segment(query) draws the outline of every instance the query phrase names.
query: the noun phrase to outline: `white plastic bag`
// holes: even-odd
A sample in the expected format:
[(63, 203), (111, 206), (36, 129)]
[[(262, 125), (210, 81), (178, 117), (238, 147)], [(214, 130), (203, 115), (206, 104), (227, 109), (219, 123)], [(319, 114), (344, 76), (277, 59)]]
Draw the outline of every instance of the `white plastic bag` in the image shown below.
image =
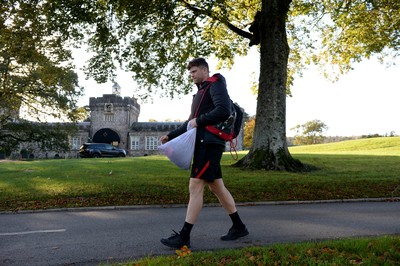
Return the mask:
[(182, 169), (189, 170), (192, 161), (194, 150), (196, 135), (196, 128), (191, 128), (183, 134), (159, 146), (159, 148), (169, 159), (169, 160)]

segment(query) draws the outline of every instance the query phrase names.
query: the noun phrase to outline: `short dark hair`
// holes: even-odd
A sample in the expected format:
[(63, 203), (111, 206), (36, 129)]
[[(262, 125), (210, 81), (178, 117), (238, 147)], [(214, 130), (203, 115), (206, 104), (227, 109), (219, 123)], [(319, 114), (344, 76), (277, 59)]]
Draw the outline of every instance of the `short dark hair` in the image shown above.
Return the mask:
[(208, 71), (209, 69), (209, 68), (208, 64), (204, 58), (195, 58), (193, 59), (188, 63), (187, 68), (189, 70), (193, 67), (206, 67)]

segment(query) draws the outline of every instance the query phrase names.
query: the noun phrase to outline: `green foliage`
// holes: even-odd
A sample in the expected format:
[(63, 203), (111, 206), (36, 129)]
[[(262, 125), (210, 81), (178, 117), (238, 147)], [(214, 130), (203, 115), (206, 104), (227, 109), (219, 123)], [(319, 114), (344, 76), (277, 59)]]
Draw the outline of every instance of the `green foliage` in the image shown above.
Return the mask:
[[(104, 82), (115, 77), (116, 61), (121, 68), (133, 72), (133, 78), (141, 86), (137, 96), (145, 99), (155, 93), (159, 93), (172, 97), (178, 93), (189, 93), (191, 82), (186, 74), (186, 65), (190, 58), (201, 56), (205, 57), (214, 56), (222, 60), (226, 66), (231, 66), (235, 55), (246, 55), (249, 46), (245, 39), (237, 36), (243, 35), (249, 38), (251, 34), (243, 30), (249, 26), (260, 3), (258, 0), (234, 1), (164, 1), (159, 0), (153, 1), (136, 0), (132, 1), (73, 1), (51, 0), (43, 2), (52, 24), (65, 37), (80, 41), (86, 40), (89, 45), (89, 51), (94, 53), (87, 66), (86, 73), (99, 82)], [(79, 34), (80, 30), (85, 34)]]
[(354, 62), (359, 62), (364, 58), (369, 58), (374, 55), (378, 55), (382, 61), (385, 57), (389, 61), (399, 55), (400, 43), (400, 3), (396, 0), (385, 0), (381, 1), (369, 0), (343, 1), (330, 0), (316, 1), (304, 0), (300, 1), (293, 1), (289, 30), (293, 33), (292, 48), (296, 52), (292, 56), (305, 59), (306, 64), (312, 62), (322, 67), (326, 76), (336, 80), (340, 74), (350, 71)]
[(41, 120), (42, 115), (76, 120), (76, 113), (70, 111), (75, 109), (77, 98), (83, 94), (78, 85), (78, 79), (71, 62), (71, 52), (65, 48), (65, 38), (52, 29), (46, 20), (46, 11), (41, 1), (1, 1), (0, 12), (0, 101), (1, 105), (0, 114), (0, 146), (9, 153), (21, 143), (27, 141), (37, 141), (38, 145), (46, 149), (54, 148), (56, 150), (65, 149), (67, 137), (64, 129), (60, 130), (56, 126), (40, 125), (19, 119), (21, 113), (27, 118)]
[(63, 124), (57, 123), (53, 124), (43, 123), (36, 123), (23, 120), (16, 122), (9, 122), (5, 124), (0, 132), (0, 145), (6, 152), (8, 154), (17, 149), (21, 143), (25, 143), (34, 142), (38, 149), (43, 150), (64, 151), (69, 150), (69, 136), (73, 135), (77, 130), (76, 124)]
[[(71, 56), (70, 51), (65, 49), (65, 39), (50, 28), (45, 19), (46, 14), (42, 4), (37, 1), (2, 1), (0, 12), (0, 96), (4, 110), (1, 118), (11, 115), (9, 110), (16, 111), (23, 107), (29, 110), (30, 118), (42, 113), (56, 117), (67, 116), (69, 111), (74, 108), (77, 97), (82, 95), (77, 82), (77, 76), (73, 71), (74, 65), (70, 64)], [(5, 119), (0, 119), (3, 123)]]
[(309, 121), (302, 125), (298, 125), (295, 127), (291, 129), (293, 130), (294, 128), (297, 132), (297, 134), (294, 139), (293, 144), (298, 145), (305, 145), (318, 144), (323, 142), (324, 138), (325, 138), (323, 134), (324, 130), (327, 130), (327, 126), (322, 122), (319, 120), (311, 120), (313, 121)]
[[(184, 78), (187, 60), (197, 56), (220, 58), (220, 67), (233, 65), (235, 56), (247, 55), (249, 40), (252, 36), (248, 29), (254, 19), (256, 12), (261, 10), (262, 0), (245, 0), (239, 1), (225, 0), (189, 1), (145, 1), (141, 0), (129, 1), (74, 1), (48, 0), (43, 2), (48, 22), (55, 29), (59, 31), (64, 38), (74, 40), (78, 47), (82, 42), (89, 44), (89, 51), (94, 53), (86, 68), (87, 74), (100, 82), (115, 78), (116, 62), (124, 69), (132, 72), (135, 80), (141, 85), (140, 97), (145, 98), (157, 92), (173, 97), (177, 93), (187, 93), (190, 82)], [(399, 49), (399, 5), (396, 0), (374, 1), (365, 0), (349, 1), (335, 1), (331, 0), (319, 1), (292, 1), (287, 21), (288, 42), (291, 48), (289, 59), (287, 87), (288, 93), (296, 75), (301, 76), (301, 70), (312, 62), (325, 67), (327, 63), (338, 66), (339, 72), (344, 73), (351, 69), (351, 62), (357, 62), (374, 54), (380, 54), (384, 57), (391, 52), (394, 57)]]
[(83, 107), (79, 107), (72, 110), (71, 109), (71, 114), (75, 117), (77, 121), (86, 121), (90, 119), (89, 107), (87, 106)]

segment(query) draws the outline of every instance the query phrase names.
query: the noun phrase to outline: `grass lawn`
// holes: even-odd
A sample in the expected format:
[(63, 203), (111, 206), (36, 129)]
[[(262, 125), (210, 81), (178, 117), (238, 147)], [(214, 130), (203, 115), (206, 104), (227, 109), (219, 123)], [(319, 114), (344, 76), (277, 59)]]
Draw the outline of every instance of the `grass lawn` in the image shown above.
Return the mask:
[(330, 265), (334, 266), (351, 265), (363, 265), (374, 266), (378, 265), (393, 266), (399, 265), (400, 261), (400, 236), (382, 236), (384, 237), (351, 239), (339, 240), (331, 240), (319, 242), (313, 242), (290, 244), (279, 244), (263, 247), (252, 247), (241, 249), (190, 253), (190, 251), (182, 250), (176, 252), (176, 255), (155, 257), (150, 257), (131, 262), (118, 264), (119, 265), (151, 266), (166, 265), (214, 265), (218, 266), (231, 265), (293, 265)]
[[(0, 211), (9, 211), (71, 207), (164, 204), (186, 204), (188, 197), (188, 171), (181, 170), (175, 166), (164, 156), (102, 159), (70, 159), (0, 162)], [(272, 172), (263, 170), (245, 171), (230, 166), (234, 162), (229, 153), (225, 154), (222, 162), (224, 181), (237, 202), (253, 202), (281, 200), (315, 200), (389, 197), (399, 196), (400, 174), (400, 137), (392, 137), (340, 142), (332, 144), (293, 147), (289, 149), (293, 156), (305, 163), (317, 166), (321, 170), (305, 173)], [(205, 196), (205, 203), (217, 203), (216, 199), (208, 190)], [(239, 156), (245, 156), (244, 151)]]

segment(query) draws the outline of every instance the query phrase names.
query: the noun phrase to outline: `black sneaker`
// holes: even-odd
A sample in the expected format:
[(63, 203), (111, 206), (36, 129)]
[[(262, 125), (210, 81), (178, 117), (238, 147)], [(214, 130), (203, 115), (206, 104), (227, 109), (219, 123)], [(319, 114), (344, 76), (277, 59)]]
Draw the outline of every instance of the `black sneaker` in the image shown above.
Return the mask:
[(234, 227), (231, 227), (226, 235), (221, 236), (221, 240), (225, 241), (229, 241), (239, 239), (237, 238), (243, 237), (249, 234), (249, 233), (246, 227), (245, 228), (241, 230)]
[(163, 244), (169, 247), (179, 249), (186, 245), (188, 247), (190, 247), (190, 237), (188, 240), (184, 241), (181, 237), (180, 233), (177, 232), (173, 230), (174, 233), (168, 238), (163, 238), (160, 240), (162, 244)]

